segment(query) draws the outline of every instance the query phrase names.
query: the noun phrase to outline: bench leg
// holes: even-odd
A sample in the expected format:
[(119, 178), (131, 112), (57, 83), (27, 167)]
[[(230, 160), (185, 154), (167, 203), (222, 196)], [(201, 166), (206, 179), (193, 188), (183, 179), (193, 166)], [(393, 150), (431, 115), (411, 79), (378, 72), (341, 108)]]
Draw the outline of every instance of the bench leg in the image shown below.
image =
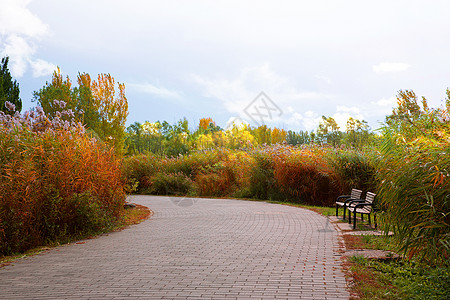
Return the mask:
[(346, 216), (346, 211), (347, 209), (346, 204), (344, 204), (343, 209), (344, 209), (343, 216), (343, 220), (345, 220)]
[(354, 218), (353, 223), (354, 221), (353, 225), (353, 229), (356, 229), (356, 221), (357, 215), (356, 210), (355, 208), (354, 214)]
[(339, 207), (336, 203), (336, 217), (338, 217), (338, 207)]
[(369, 213), (368, 215), (368, 221), (370, 227), (371, 225), (371, 218)]

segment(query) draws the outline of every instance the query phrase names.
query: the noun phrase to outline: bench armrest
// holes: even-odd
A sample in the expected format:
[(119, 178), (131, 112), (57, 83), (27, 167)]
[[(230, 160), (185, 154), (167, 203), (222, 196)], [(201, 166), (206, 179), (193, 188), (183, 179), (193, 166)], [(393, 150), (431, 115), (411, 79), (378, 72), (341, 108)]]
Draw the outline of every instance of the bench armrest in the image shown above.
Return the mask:
[(342, 195), (337, 197), (336, 202), (337, 202), (342, 199), (347, 199), (351, 197), (350, 195)]
[(354, 207), (355, 209), (360, 207), (369, 206), (373, 206), (373, 203), (366, 202), (364, 203), (357, 203)]
[(363, 202), (366, 200), (360, 199), (351, 198), (347, 200), (346, 199), (345, 204), (347, 204), (347, 206), (351, 205), (352, 203)]

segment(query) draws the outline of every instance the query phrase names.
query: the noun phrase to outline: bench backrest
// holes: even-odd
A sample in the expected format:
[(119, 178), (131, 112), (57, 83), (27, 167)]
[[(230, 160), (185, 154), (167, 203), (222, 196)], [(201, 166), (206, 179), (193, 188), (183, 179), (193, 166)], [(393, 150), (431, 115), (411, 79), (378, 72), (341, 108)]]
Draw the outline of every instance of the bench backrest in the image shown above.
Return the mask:
[[(369, 203), (373, 203), (375, 199), (376, 195), (376, 194), (371, 192), (367, 192), (366, 194), (365, 201)], [(370, 213), (372, 211), (373, 207), (374, 206), (365, 206), (364, 209), (368, 211)]]
[(371, 192), (367, 192), (366, 194), (365, 201), (371, 203), (373, 203), (376, 196), (376, 194)]
[(352, 199), (361, 199), (361, 197), (362, 191), (357, 189), (352, 189), (351, 191), (351, 195), (350, 195)]

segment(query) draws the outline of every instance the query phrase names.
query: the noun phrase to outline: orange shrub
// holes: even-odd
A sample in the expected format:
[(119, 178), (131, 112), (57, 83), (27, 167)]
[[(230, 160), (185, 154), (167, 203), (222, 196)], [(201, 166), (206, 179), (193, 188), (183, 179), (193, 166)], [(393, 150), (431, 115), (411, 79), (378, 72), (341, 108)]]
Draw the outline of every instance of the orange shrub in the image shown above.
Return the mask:
[(329, 205), (333, 204), (336, 198), (341, 192), (336, 182), (336, 176), (328, 164), (324, 157), (324, 151), (319, 148), (305, 148), (301, 149), (290, 146), (277, 147), (276, 152), (272, 151), (274, 173), (274, 177), (281, 192), (289, 196), (289, 201), (301, 202), (316, 205)]

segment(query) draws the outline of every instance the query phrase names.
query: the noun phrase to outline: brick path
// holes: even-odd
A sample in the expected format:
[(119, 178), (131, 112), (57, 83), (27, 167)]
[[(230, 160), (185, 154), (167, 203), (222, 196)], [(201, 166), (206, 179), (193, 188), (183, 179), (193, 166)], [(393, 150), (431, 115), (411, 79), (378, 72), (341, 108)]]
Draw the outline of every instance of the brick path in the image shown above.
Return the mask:
[(45, 253), (20, 260), (0, 270), (0, 299), (78, 299), (82, 298), (99, 299), (165, 299), (233, 298), (238, 299), (256, 298), (263, 299), (349, 299), (345, 280), (341, 268), (337, 233), (327, 219), (311, 211), (292, 207), (259, 202), (217, 199), (190, 199), (144, 196), (133, 196), (128, 200), (150, 207), (155, 213), (149, 220), (130, 228), (94, 239), (59, 247)]

